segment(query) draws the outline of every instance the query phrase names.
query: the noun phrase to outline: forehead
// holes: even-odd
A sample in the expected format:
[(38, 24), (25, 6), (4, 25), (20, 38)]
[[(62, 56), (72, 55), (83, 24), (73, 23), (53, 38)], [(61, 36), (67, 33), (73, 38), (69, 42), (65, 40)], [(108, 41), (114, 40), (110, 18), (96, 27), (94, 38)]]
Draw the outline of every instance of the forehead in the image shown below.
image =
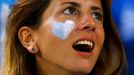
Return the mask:
[(91, 5), (101, 7), (101, 0), (52, 0), (51, 3), (56, 6), (56, 5), (61, 4), (59, 5), (64, 4), (71, 2), (77, 3), (78, 4), (82, 6), (90, 6)]
[(55, 15), (55, 13), (59, 13), (56, 11), (60, 10), (69, 5), (75, 6), (78, 7), (76, 6), (80, 7), (80, 8), (85, 10), (86, 8), (88, 10), (92, 7), (98, 8), (102, 10), (101, 1), (102, 0), (51, 0), (50, 4), (47, 9), (43, 14), (44, 18), (43, 16), (43, 19), (46, 19), (51, 16), (51, 17)]

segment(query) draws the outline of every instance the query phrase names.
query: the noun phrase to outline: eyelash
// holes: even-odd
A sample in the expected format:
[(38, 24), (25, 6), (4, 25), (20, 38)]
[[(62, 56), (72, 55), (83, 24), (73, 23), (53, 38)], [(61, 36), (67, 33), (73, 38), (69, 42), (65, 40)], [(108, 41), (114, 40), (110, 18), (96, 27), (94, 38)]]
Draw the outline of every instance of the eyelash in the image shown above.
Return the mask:
[(95, 11), (92, 13), (92, 17), (97, 20), (102, 21), (103, 20), (103, 16), (99, 11)]
[[(76, 8), (72, 7), (67, 7), (64, 11), (63, 9), (63, 13), (66, 15), (78, 15), (79, 13), (79, 12)], [(97, 20), (102, 22), (103, 18), (103, 14), (99, 11), (98, 10), (94, 10), (92, 13), (92, 17)]]
[(63, 13), (67, 15), (77, 15), (78, 13), (77, 9), (76, 9), (73, 7), (67, 7), (64, 11), (63, 9)]

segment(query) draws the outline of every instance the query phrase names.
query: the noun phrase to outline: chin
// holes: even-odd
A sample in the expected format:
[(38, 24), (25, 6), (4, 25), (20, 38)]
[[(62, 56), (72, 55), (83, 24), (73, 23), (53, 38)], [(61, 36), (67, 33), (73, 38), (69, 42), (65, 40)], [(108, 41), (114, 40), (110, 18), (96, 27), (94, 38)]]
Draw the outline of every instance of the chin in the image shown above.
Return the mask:
[(93, 67), (94, 66), (92, 66), (88, 64), (89, 65), (80, 65), (82, 66), (78, 65), (80, 66), (75, 65), (73, 69), (72, 67), (72, 71), (76, 73), (84, 75), (82, 74), (88, 74), (92, 71)]
[(76, 69), (78, 70), (73, 71), (79, 75), (85, 75), (89, 74), (92, 70), (93, 69), (78, 69), (80, 70)]

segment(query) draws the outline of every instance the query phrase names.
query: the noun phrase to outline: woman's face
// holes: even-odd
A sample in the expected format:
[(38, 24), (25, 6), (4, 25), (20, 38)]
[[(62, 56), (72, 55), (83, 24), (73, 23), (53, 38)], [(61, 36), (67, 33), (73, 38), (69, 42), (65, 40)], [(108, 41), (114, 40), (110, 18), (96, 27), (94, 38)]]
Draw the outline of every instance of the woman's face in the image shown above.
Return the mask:
[(48, 68), (48, 67), (53, 65), (53, 69), (54, 68), (65, 70), (72, 72), (81, 73), (86, 73), (84, 74), (90, 73), (96, 62), (100, 53), (101, 49), (103, 45), (104, 39), (103, 19), (103, 14), (100, 0), (52, 0), (49, 6), (45, 11), (42, 16), (41, 25), (38, 30), (35, 31), (36, 42), (38, 46), (38, 48), (40, 52), (39, 54), (36, 54), (36, 58), (38, 65), (43, 68)]

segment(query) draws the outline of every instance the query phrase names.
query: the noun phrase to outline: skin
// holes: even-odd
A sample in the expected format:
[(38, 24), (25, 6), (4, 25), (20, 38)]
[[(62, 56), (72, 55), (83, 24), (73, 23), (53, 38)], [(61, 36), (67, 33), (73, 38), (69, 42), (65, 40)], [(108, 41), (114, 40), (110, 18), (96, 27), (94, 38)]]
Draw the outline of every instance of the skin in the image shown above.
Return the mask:
[[(52, 0), (51, 4), (49, 6), (43, 14), (42, 17), (41, 25), (40, 26), (37, 30), (33, 30), (30, 28), (25, 26), (20, 29), (18, 34), (21, 42), (22, 43), (24, 47), (26, 47), (29, 52), (35, 54), (37, 64), (37, 68), (39, 73), (38, 75), (85, 75), (91, 72), (97, 60), (100, 53), (101, 49), (102, 48), (105, 36), (104, 32), (103, 25), (102, 9), (100, 0)], [(52, 23), (50, 23), (50, 19), (53, 19), (58, 22), (65, 22), (66, 20), (70, 20), (74, 21), (75, 24), (73, 30), (72, 30), (67, 38), (68, 39), (62, 40), (53, 35), (52, 30)], [(80, 54), (75, 51), (72, 47), (73, 43), (80, 39), (92, 40), (95, 44), (93, 49), (91, 53), (87, 54)], [(74, 8), (76, 8), (75, 9), (73, 13), (67, 12), (68, 11), (67, 7), (71, 7), (70, 6)], [(101, 19), (100, 19), (94, 16), (97, 14), (94, 14), (95, 11), (98, 11), (101, 15)], [(75, 5), (74, 6), (67, 2), (73, 2), (76, 4), (78, 4), (77, 6)], [(32, 48), (36, 49), (34, 50), (36, 51), (32, 51)], [(84, 28), (86, 27), (90, 27), (93, 29), (88, 28)], [(98, 16), (100, 17), (100, 15), (97, 15)]]

